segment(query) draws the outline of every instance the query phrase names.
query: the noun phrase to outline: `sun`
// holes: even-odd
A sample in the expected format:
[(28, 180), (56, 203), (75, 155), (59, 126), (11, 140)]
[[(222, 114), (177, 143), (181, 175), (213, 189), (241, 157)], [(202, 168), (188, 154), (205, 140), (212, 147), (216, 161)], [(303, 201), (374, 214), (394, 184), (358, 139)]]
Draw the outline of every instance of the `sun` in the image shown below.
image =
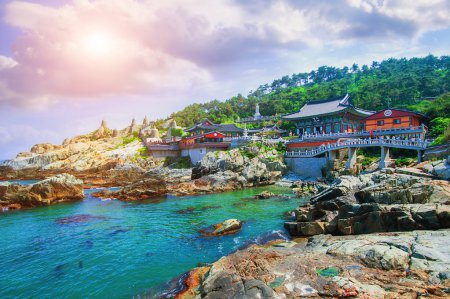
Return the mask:
[(92, 54), (101, 55), (106, 54), (113, 50), (114, 46), (114, 40), (108, 33), (102, 32), (94, 32), (85, 36), (82, 41), (82, 46), (86, 52)]

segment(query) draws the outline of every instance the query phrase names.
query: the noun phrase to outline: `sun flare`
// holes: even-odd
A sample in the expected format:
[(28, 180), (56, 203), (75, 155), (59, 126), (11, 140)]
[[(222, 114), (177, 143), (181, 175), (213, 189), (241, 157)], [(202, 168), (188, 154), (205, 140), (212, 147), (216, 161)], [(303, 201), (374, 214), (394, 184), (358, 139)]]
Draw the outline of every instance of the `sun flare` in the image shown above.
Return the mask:
[(108, 34), (103, 32), (95, 32), (86, 36), (82, 41), (82, 45), (86, 52), (90, 53), (91, 54), (105, 54), (113, 50), (114, 46), (114, 41), (112, 37)]

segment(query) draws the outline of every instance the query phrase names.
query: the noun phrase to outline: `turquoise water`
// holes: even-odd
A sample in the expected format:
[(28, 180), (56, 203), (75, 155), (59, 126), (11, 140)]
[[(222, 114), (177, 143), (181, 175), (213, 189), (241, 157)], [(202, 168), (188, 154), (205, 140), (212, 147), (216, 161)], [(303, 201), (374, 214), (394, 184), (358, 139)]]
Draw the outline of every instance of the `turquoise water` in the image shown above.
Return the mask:
[(3, 182), (7, 182), (23, 185), (28, 185), (33, 184), (39, 182), (39, 180), (11, 180), (7, 181), (0, 181), (0, 183)]
[[(201, 263), (212, 262), (265, 233), (283, 229), (283, 212), (299, 206), (300, 199), (282, 199), (252, 200), (244, 199), (267, 189), (277, 193), (290, 193), (290, 190), (277, 187), (268, 187), (211, 195), (170, 198), (137, 203), (127, 203), (119, 201), (104, 201), (90, 196), (91, 191), (86, 191), (86, 200), (79, 202), (0, 214), (0, 298), (127, 298), (146, 293)], [(200, 237), (198, 230), (229, 218), (237, 218), (245, 221), (243, 228), (238, 234), (214, 238)]]

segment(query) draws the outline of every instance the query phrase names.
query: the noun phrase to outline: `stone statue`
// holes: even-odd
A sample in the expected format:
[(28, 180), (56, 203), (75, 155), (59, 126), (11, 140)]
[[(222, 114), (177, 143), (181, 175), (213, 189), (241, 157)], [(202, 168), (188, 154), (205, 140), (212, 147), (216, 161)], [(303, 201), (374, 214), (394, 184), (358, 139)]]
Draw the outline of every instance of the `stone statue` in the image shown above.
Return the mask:
[(259, 104), (256, 104), (255, 112), (254, 117), (255, 120), (257, 120), (261, 119), (261, 115), (259, 111)]

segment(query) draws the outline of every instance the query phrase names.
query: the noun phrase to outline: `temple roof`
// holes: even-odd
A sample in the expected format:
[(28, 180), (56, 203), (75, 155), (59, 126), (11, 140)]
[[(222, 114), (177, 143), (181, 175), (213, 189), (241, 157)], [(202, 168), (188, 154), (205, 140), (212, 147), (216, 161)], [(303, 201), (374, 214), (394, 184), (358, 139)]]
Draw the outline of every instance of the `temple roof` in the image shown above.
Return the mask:
[(198, 124), (197, 124), (190, 128), (185, 130), (186, 132), (190, 132), (198, 130), (205, 130), (218, 131), (223, 133), (230, 132), (243, 132), (243, 129), (242, 129), (238, 127), (234, 124), (215, 124), (213, 123), (207, 119), (205, 119), (205, 120)]
[(276, 132), (281, 134), (286, 132), (287, 131), (280, 128), (275, 124), (273, 125), (269, 125), (259, 129), (252, 129), (248, 130), (249, 133), (253, 133), (270, 132)]
[(355, 114), (366, 117), (374, 113), (375, 112), (356, 108), (350, 103), (350, 99), (348, 93), (344, 96), (323, 100), (311, 101), (307, 102), (298, 112), (282, 116), (282, 119), (287, 120), (292, 120), (312, 117), (315, 116), (334, 114), (345, 110), (349, 110)]

